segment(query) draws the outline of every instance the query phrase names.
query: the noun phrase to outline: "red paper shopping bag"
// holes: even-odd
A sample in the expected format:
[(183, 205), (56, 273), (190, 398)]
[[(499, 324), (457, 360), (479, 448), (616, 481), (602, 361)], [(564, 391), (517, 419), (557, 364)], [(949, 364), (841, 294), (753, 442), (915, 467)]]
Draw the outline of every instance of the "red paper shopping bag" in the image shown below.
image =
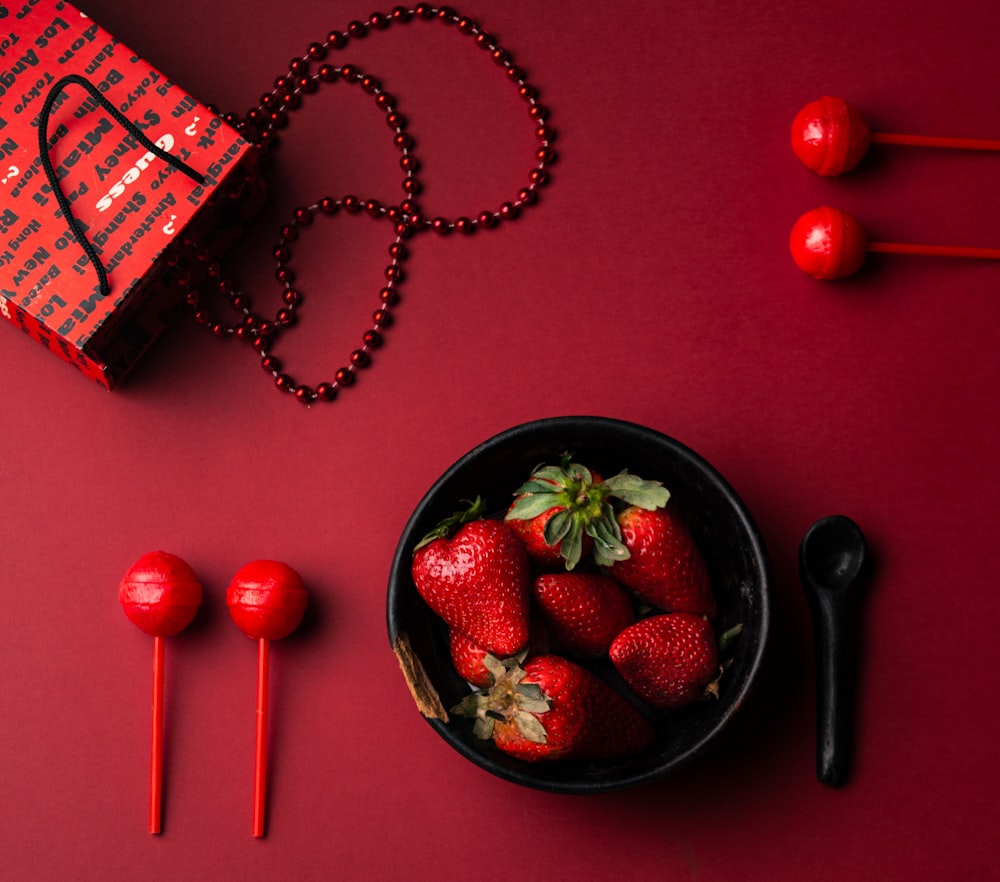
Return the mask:
[(256, 150), (217, 116), (64, 0), (19, 0), (13, 5), (0, 0), (0, 314), (96, 381), (112, 389), (158, 334), (180, 293), (156, 282), (164, 268), (164, 249), (186, 232), (208, 245), (228, 238), (261, 203)]

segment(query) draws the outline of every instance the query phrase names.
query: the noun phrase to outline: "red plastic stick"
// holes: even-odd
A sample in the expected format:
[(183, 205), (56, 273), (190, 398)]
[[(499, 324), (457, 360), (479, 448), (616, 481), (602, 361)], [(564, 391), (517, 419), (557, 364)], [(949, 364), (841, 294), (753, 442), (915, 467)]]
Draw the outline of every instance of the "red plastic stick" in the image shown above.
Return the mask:
[(897, 145), (945, 148), (979, 151), (1000, 151), (1000, 140), (937, 136), (929, 136), (872, 132), (870, 142)]
[(869, 242), (866, 247), (866, 251), (886, 253), (943, 256), (985, 259), (1000, 259), (1000, 248), (936, 245), (901, 243)]
[(257, 716), (255, 762), (253, 816), (253, 836), (264, 837), (265, 821), (267, 746), (268, 712), (269, 650), (270, 641), (261, 637), (258, 641), (258, 663)]
[(152, 725), (151, 752), (150, 822), (150, 833), (157, 834), (162, 832), (163, 727), (164, 656), (164, 639), (155, 635), (153, 645)]

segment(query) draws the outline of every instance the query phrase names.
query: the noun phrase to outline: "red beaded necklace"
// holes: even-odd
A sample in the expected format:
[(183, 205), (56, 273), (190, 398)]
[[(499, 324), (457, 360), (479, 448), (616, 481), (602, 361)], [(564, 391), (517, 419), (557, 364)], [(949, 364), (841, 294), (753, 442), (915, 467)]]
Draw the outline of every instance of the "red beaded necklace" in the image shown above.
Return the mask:
[[(257, 352), (263, 369), (272, 375), (276, 387), (304, 403), (335, 400), (340, 389), (354, 384), (355, 372), (370, 365), (371, 351), (381, 346), (403, 276), (402, 264), (408, 254), (407, 240), (421, 232), (470, 234), (517, 217), (521, 209), (536, 202), (537, 189), (548, 181), (547, 167), (556, 158), (551, 146), (555, 133), (547, 123), (548, 109), (539, 103), (537, 90), (527, 82), (525, 71), (513, 64), (510, 54), (474, 20), (450, 9), (419, 2), (414, 8), (396, 7), (388, 14), (374, 13), (365, 21), (352, 21), (344, 31), (331, 31), (323, 43), (311, 43), (303, 56), (291, 60), (288, 73), (277, 78), (272, 89), (242, 118), (226, 113), (219, 115), (264, 153), (276, 144), (276, 131), (288, 125), (288, 113), (301, 107), (303, 96), (315, 92), (321, 84), (339, 81), (359, 86), (382, 109), (401, 157), (403, 201), (389, 207), (374, 199), (363, 200), (353, 195), (321, 198), (313, 204), (295, 209), (292, 220), (280, 228), (280, 238), (272, 253), (277, 263), (276, 278), (283, 285), (282, 304), (271, 321), (253, 311), (250, 297), (240, 291), (206, 250), (187, 236), (181, 242), (187, 252), (172, 256), (176, 283), (185, 289), (196, 320), (218, 337), (236, 337), (248, 341)], [(380, 81), (349, 64), (337, 66), (324, 62), (330, 50), (343, 49), (352, 39), (412, 20), (436, 20), (467, 36), (497, 64), (525, 101), (540, 145), (526, 185), (512, 201), (502, 203), (497, 210), (484, 210), (474, 217), (424, 217), (415, 199), (421, 191), (413, 139), (406, 131), (407, 121), (396, 109), (396, 99), (382, 88)], [(290, 265), (295, 240), (319, 216), (342, 212), (385, 219), (393, 223), (394, 237), (388, 249), (390, 260), (384, 271), (385, 284), (379, 292), (379, 305), (361, 339), (361, 345), (351, 352), (348, 363), (335, 371), (332, 378), (312, 386), (297, 383), (270, 350), (279, 333), (294, 323), (304, 295), (295, 287), (295, 274)], [(231, 324), (211, 315), (202, 302), (202, 292), (183, 267), (191, 260), (203, 265), (204, 282), (226, 298), (242, 319)]]

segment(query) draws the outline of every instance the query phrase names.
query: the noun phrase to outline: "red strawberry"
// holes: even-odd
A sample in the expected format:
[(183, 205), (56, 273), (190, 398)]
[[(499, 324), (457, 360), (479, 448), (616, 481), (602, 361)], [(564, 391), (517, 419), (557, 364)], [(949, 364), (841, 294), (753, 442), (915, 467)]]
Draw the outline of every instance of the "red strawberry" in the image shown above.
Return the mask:
[(473, 693), (454, 709), (455, 713), (477, 718), (474, 730), (480, 738), (492, 738), (499, 749), (522, 760), (535, 761), (562, 759), (601, 760), (622, 756), (642, 750), (652, 742), (653, 727), (628, 701), (596, 676), (575, 663), (556, 655), (537, 656), (522, 667), (488, 658), (495, 681), (489, 692)]
[(629, 557), (614, 564), (609, 572), (613, 577), (649, 603), (669, 612), (685, 612), (712, 618), (716, 615), (716, 605), (706, 565), (688, 529), (675, 510), (670, 506), (652, 511), (632, 506), (619, 513), (618, 518), (623, 543), (629, 552)]
[[(413, 557), (411, 572), (417, 591), (432, 610), (444, 619), (451, 629), (459, 631), (500, 657), (512, 656), (527, 644), (530, 583), (528, 559), (523, 545), (510, 528), (502, 521), (481, 519), (482, 502), (478, 499), (469, 510), (449, 518), (418, 544)], [(450, 539), (448, 534), (457, 525), (461, 525)]]
[(453, 665), (461, 677), (476, 688), (487, 688), (490, 683), (490, 675), (483, 663), (488, 651), (459, 631), (449, 629), (449, 649)]
[(620, 633), (610, 647), (609, 656), (622, 677), (638, 696), (656, 708), (677, 708), (699, 698), (718, 671), (719, 665), (717, 645), (713, 628), (704, 618), (684, 613), (669, 613), (646, 618), (630, 626)]
[[(449, 649), (453, 665), (458, 673), (469, 683), (478, 688), (486, 688), (491, 684), (490, 675), (485, 665), (485, 658), (489, 654), (487, 650), (457, 630), (449, 629)], [(548, 654), (551, 650), (550, 646), (552, 639), (549, 624), (539, 611), (532, 608), (529, 617), (530, 640), (527, 649), (528, 654), (537, 655)]]
[(630, 598), (612, 578), (603, 575), (575, 573), (554, 573), (537, 576), (532, 587), (533, 596), (551, 628), (553, 638), (564, 648), (584, 656), (597, 657), (604, 655), (616, 635), (634, 621), (634, 612)]
[(585, 466), (572, 462), (567, 455), (559, 466), (543, 466), (536, 469), (525, 483), (515, 491), (515, 498), (505, 517), (523, 539), (533, 560), (549, 568), (562, 562), (567, 570), (572, 570), (585, 555), (593, 554), (599, 564), (606, 565), (627, 556), (610, 503), (610, 497), (617, 497), (630, 504), (655, 507), (664, 505), (670, 494), (657, 482), (649, 482), (624, 472), (606, 480)]

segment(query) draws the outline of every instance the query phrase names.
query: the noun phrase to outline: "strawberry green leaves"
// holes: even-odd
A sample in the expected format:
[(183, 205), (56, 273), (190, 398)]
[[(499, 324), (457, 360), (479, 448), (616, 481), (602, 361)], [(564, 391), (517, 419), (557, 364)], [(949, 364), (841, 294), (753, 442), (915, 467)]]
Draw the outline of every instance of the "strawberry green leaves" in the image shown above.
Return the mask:
[(651, 510), (663, 507), (669, 499), (669, 491), (659, 482), (645, 480), (625, 470), (606, 480), (582, 464), (575, 463), (566, 455), (559, 466), (544, 465), (534, 470), (527, 481), (515, 491), (515, 500), (504, 516), (507, 521), (538, 522), (545, 545), (559, 550), (566, 569), (571, 570), (579, 563), (588, 547), (592, 545), (594, 562), (603, 567), (630, 557), (616, 519), (613, 500)]

